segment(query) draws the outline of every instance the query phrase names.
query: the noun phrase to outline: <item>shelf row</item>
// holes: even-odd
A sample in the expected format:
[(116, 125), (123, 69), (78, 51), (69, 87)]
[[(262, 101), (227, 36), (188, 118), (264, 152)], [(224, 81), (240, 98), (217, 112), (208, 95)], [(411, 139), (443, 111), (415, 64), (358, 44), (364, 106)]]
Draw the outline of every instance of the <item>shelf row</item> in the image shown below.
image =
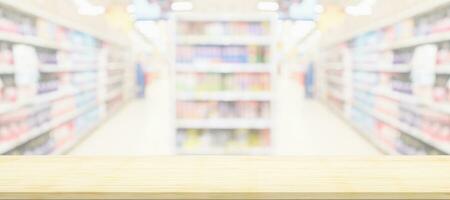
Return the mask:
[[(52, 101), (68, 96), (76, 95), (77, 94), (88, 91), (98, 89), (98, 84), (95, 83), (87, 85), (81, 86), (79, 88), (75, 88), (73, 87), (65, 89), (59, 90), (45, 94), (37, 95), (34, 97), (18, 101), (18, 102), (4, 104), (0, 106), (0, 114), (7, 113), (28, 105), (36, 105)], [(107, 82), (106, 85), (109, 85), (117, 83), (118, 81), (122, 81), (122, 78)], [(108, 98), (112, 96), (115, 96), (118, 91), (117, 91), (113, 94), (109, 94)]]
[(204, 129), (188, 128), (186, 129), (177, 129), (177, 152), (180, 153), (207, 154), (228, 153), (226, 154), (239, 154), (250, 155), (254, 153), (261, 153), (268, 152), (267, 146), (270, 146), (270, 129), (228, 129), (230, 128), (222, 129)]
[(177, 64), (175, 70), (178, 72), (188, 72), (211, 73), (270, 73), (272, 70), (269, 64), (265, 64), (243, 63), (232, 63), (234, 64), (226, 63), (195, 63), (191, 64)]
[(383, 152), (389, 155), (398, 155), (399, 153), (387, 147), (376, 138), (372, 135), (374, 134), (367, 131), (369, 130), (365, 130), (361, 127), (353, 123), (348, 123), (350, 121), (349, 117), (345, 115), (343, 111), (338, 108), (334, 107), (333, 105), (327, 104), (326, 104), (329, 109), (337, 116), (348, 124), (357, 131), (372, 144), (377, 148)]
[[(51, 73), (70, 72), (77, 72), (92, 71), (96, 71), (99, 69), (97, 68), (92, 67), (68, 68), (64, 68), (53, 66), (47, 66), (49, 65), (42, 67), (38, 68), (38, 71), (45, 73)], [(12, 74), (16, 73), (16, 69), (14, 67), (10, 67), (0, 66), (0, 74)], [(113, 68), (111, 69), (106, 69), (109, 70), (123, 70), (123, 68)]]
[(440, 103), (424, 100), (420, 99), (416, 96), (405, 94), (398, 92), (393, 91), (389, 89), (380, 88), (361, 85), (355, 85), (354, 88), (363, 91), (369, 92), (373, 94), (385, 97), (396, 100), (400, 103), (404, 103), (409, 104), (415, 106), (424, 106), (431, 109), (436, 111), (445, 113), (450, 115), (450, 104)]
[(443, 33), (435, 33), (430, 35), (420, 36), (390, 42), (389, 44), (383, 44), (375, 46), (356, 47), (351, 50), (358, 51), (376, 51), (374, 52), (380, 51), (384, 51), (413, 47), (425, 44), (435, 43), (443, 41), (450, 41), (450, 33), (446, 32), (441, 32)]
[(25, 44), (33, 46), (46, 48), (51, 49), (67, 51), (71, 49), (70, 45), (67, 45), (59, 44), (56, 42), (39, 38), (35, 36), (28, 36), (11, 33), (0, 32), (0, 41), (6, 41), (14, 43)]
[(447, 154), (450, 154), (450, 145), (444, 145), (443, 143), (439, 143), (425, 136), (424, 136), (423, 132), (400, 121), (394, 118), (380, 112), (377, 112), (360, 105), (356, 103), (353, 104), (353, 105), (377, 119), (395, 128), (400, 130), (405, 133), (419, 140), (424, 142), (429, 145), (437, 149), (442, 151)]
[[(439, 142), (426, 136), (422, 131), (409, 125), (394, 118), (386, 114), (380, 112), (376, 112), (366, 107), (361, 105), (358, 101), (342, 98), (337, 92), (329, 91), (329, 94), (334, 98), (340, 100), (344, 104), (354, 106), (370, 115), (379, 120), (415, 138), (427, 144), (448, 154), (450, 154), (450, 145), (442, 142)], [(377, 90), (376, 88), (372, 89), (368, 87), (364, 87), (358, 86), (358, 90), (367, 92), (371, 92), (375, 95), (381, 95), (381, 96), (399, 101), (399, 104), (406, 103), (406, 105), (410, 104), (411, 105), (410, 109), (419, 112), (422, 110), (417, 110), (415, 106), (419, 105), (426, 106), (431, 108), (437, 112), (444, 112), (450, 115), (450, 110), (448, 105), (442, 105), (418, 100), (403, 94), (396, 92), (389, 91), (385, 90)]]
[(183, 154), (245, 154), (260, 153), (269, 147), (272, 126), (270, 118), (272, 97), (272, 76), (274, 68), (271, 62), (273, 41), (272, 19), (269, 15), (263, 18), (259, 17), (241, 18), (236, 16), (228, 17), (221, 15), (216, 15), (211, 18), (205, 16), (181, 15), (175, 19), (176, 32), (175, 57), (175, 67), (173, 71), (175, 76), (174, 92), (175, 96), (175, 128), (177, 144), (176, 148), (178, 153)]
[(354, 125), (378, 146), (392, 154), (400, 153), (405, 154), (450, 154), (449, 133), (450, 99), (449, 95), (450, 59), (450, 33), (449, 29), (450, 13), (450, 4), (445, 2), (434, 2), (419, 11), (410, 13), (407, 18), (399, 18), (391, 23), (378, 26), (373, 29), (346, 39), (340, 43), (326, 49), (321, 63), (325, 79), (324, 85), (326, 98), (350, 115), (347, 120)]
[(94, 106), (90, 105), (89, 106), (85, 106), (85, 107), (76, 111), (62, 116), (57, 119), (36, 128), (28, 133), (17, 139), (12, 143), (5, 145), (4, 144), (0, 146), (0, 154), (3, 154), (13, 149), (18, 146), (27, 142), (59, 126), (65, 122), (77, 117), (78, 116), (92, 109), (93, 109)]
[(71, 88), (73, 89), (69, 89), (57, 91), (42, 95), (38, 95), (32, 98), (26, 99), (10, 104), (5, 104), (1, 106), (0, 107), (0, 114), (1, 114), (13, 111), (27, 105), (35, 105), (40, 104), (62, 98), (66, 96), (76, 95), (77, 94), (88, 91), (93, 90), (97, 88), (97, 84), (91, 84), (93, 85), (89, 85), (81, 87), (77, 89)]
[[(375, 111), (365, 106), (358, 102), (354, 101), (346, 105), (352, 106), (352, 110), (357, 110), (372, 118), (373, 119), (368, 121), (360, 116), (356, 116), (356, 118), (350, 118), (344, 108), (338, 108), (331, 102), (325, 104), (339, 117), (345, 121), (356, 130), (365, 138), (377, 148), (389, 155), (398, 155), (406, 153), (412, 153), (402, 148), (410, 149), (412, 147), (403, 146), (402, 142), (398, 141), (388, 141), (398, 137), (402, 134), (406, 134), (410, 138), (416, 141), (412, 143), (421, 143), (429, 148), (435, 149), (433, 153), (442, 154), (450, 154), (450, 145), (447, 143), (440, 143), (426, 136), (423, 132), (388, 115), (379, 111)], [(376, 128), (378, 129), (382, 127), (389, 128), (392, 132), (386, 131), (388, 132), (380, 133), (377, 129), (378, 133), (371, 129)], [(426, 152), (413, 150), (413, 154), (420, 152), (422, 154)], [(382, 124), (371, 124), (371, 121)], [(375, 127), (371, 126), (375, 125)], [(387, 137), (389, 138), (382, 138)]]
[(272, 97), (271, 93), (269, 92), (261, 92), (239, 91), (233, 92), (235, 91), (227, 92), (229, 91), (219, 92), (216, 91), (212, 92), (178, 92), (177, 97), (178, 100), (182, 100), (189, 101), (187, 100), (210, 101), (208, 100), (217, 101), (243, 101), (247, 100), (260, 101), (270, 101)]
[[(39, 125), (39, 126), (20, 134), (17, 138), (10, 138), (0, 144), (0, 154), (3, 154), (38, 137), (43, 134), (48, 132), (58, 127), (62, 124), (88, 112), (93, 110), (103, 104), (107, 105), (109, 101), (115, 101), (119, 96), (123, 94), (121, 90), (115, 90), (109, 94), (105, 101), (100, 104), (96, 103), (89, 103), (80, 107), (76, 107), (74, 111), (72, 111), (57, 115), (54, 115), (55, 118), (48, 122)], [(24, 122), (17, 123), (16, 125), (10, 125), (8, 129), (6, 129), (8, 124), (7, 118), (4, 118), (5, 122), (5, 127), (4, 133), (8, 133), (8, 131), (17, 131), (22, 130), (22, 126), (24, 125)], [(87, 92), (88, 90), (78, 91), (75, 93), (68, 94), (61, 96), (52, 96), (52, 98), (58, 97), (59, 98), (76, 96), (81, 92)], [(54, 114), (62, 111), (60, 106), (67, 104), (58, 104), (55, 108)], [(34, 120), (35, 122), (45, 119), (44, 115), (39, 114), (35, 116), (32, 116), (40, 119)], [(37, 108), (47, 102), (40, 102), (36, 108)], [(122, 95), (119, 101), (123, 101), (125, 100)], [(25, 119), (21, 120), (27, 120), (30, 124), (33, 120)], [(14, 117), (9, 120), (14, 120)], [(73, 101), (69, 101), (68, 103)]]
[(271, 37), (267, 36), (204, 36), (201, 35), (197, 36), (178, 36), (176, 40), (177, 40), (177, 44), (182, 45), (271, 45), (272, 40), (273, 41)]
[(247, 119), (242, 119), (178, 119), (176, 125), (178, 129), (182, 128), (193, 129), (269, 129), (271, 126), (270, 120), (264, 119)]
[[(364, 71), (371, 72), (392, 73), (407, 73), (412, 71), (413, 70), (410, 65), (404, 64), (398, 64), (390, 65), (388, 64), (383, 67), (372, 67), (376, 64), (367, 64), (363, 68), (363, 66), (359, 64), (359, 67), (355, 67), (351, 69), (354, 71)], [(437, 65), (432, 71), (437, 74), (450, 74), (450, 66), (446, 65)], [(342, 67), (337, 67), (335, 68), (331, 67), (327, 67), (327, 69), (340, 70), (344, 70), (344, 68)]]

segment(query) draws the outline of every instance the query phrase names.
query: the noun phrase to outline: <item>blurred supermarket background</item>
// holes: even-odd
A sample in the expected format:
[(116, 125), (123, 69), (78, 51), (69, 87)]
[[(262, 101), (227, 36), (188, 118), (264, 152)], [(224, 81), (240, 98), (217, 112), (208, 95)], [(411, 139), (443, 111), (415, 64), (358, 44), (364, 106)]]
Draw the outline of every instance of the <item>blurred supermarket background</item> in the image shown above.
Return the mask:
[(0, 155), (207, 155), (395, 155), (450, 154), (450, 0), (92, 0), (0, 0)]

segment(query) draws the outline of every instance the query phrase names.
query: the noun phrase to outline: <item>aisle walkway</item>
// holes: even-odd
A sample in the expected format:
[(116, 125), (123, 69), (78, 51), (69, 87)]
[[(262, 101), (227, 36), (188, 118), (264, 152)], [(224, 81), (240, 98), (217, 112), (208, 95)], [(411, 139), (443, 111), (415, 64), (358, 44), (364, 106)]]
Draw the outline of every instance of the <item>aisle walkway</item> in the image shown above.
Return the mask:
[(171, 155), (173, 149), (174, 139), (171, 134), (170, 123), (172, 119), (169, 111), (171, 104), (168, 93), (169, 89), (168, 81), (159, 80), (153, 83), (148, 89), (146, 99), (133, 101), (126, 106), (119, 112), (98, 129), (89, 137), (72, 151), (70, 155)]
[[(278, 155), (377, 155), (381, 154), (362, 138), (350, 127), (321, 104), (316, 101), (304, 100), (300, 89), (294, 82), (282, 77), (278, 82), (277, 107), (278, 112), (275, 117), (275, 126), (277, 133), (274, 137), (274, 145), (273, 154)], [(171, 110), (172, 102), (170, 98), (169, 81), (163, 78), (149, 87), (146, 100), (137, 100), (131, 103), (94, 133), (70, 153), (74, 155), (170, 155), (173, 151), (174, 140), (171, 125), (172, 121)]]
[(280, 78), (278, 81), (278, 88), (276, 98), (278, 112), (276, 114), (275, 121), (277, 133), (274, 139), (274, 154), (279, 155), (380, 155), (380, 152), (365, 140), (358, 133), (321, 103), (315, 100), (305, 100), (303, 96), (303, 91), (298, 84), (291, 80), (286, 78)]

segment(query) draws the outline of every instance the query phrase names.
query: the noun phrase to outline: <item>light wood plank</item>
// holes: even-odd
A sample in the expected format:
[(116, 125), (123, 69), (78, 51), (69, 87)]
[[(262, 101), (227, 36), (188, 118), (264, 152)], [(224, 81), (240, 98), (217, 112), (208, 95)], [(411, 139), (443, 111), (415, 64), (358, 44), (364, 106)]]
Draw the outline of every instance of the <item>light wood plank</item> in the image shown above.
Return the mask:
[(450, 199), (450, 157), (299, 157), (259, 157), (229, 156), (141, 157), (77, 157), (63, 156), (47, 157), (5, 156), (0, 158), (0, 199), (204, 199), (208, 198), (219, 199), (363, 199), (371, 198), (384, 199), (402, 198), (417, 199)]

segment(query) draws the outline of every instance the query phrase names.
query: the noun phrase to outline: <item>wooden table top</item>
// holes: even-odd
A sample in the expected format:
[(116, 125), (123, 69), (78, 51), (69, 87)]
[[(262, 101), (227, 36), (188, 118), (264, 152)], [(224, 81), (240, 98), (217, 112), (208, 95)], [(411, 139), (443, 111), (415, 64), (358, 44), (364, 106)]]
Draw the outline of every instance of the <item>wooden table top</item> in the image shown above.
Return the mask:
[(404, 199), (408, 198), (425, 199), (450, 199), (450, 157), (440, 156), (418, 157), (392, 157), (388, 156), (370, 157), (267, 157), (221, 156), (141, 157), (98, 157), (44, 156), (38, 157), (16, 156), (1, 156), (0, 161), (0, 199), (167, 199), (343, 199), (386, 199), (391, 198)]

